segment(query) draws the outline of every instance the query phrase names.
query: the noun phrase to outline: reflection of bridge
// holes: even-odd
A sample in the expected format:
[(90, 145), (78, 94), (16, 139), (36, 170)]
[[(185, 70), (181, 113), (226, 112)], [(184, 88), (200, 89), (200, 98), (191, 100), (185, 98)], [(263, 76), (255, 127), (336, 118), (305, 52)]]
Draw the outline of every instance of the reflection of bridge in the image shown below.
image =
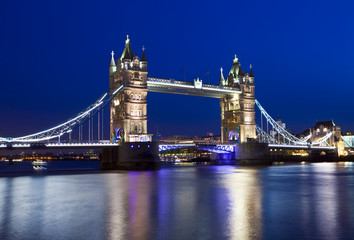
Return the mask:
[[(147, 62), (144, 50), (140, 59), (133, 52), (128, 38), (122, 56), (115, 61), (112, 53), (110, 68), (110, 88), (108, 92), (83, 111), (73, 118), (52, 128), (36, 133), (20, 137), (0, 138), (0, 149), (29, 149), (33, 148), (58, 149), (85, 148), (110, 148), (119, 146), (118, 142), (152, 142), (152, 135), (147, 132), (147, 102), (146, 97), (148, 92), (157, 92), (209, 97), (220, 99), (221, 113), (221, 143), (183, 145), (179, 144), (160, 144), (158, 150), (162, 151), (184, 147), (190, 147), (220, 153), (228, 153), (236, 151), (235, 145), (246, 143), (267, 143), (271, 148), (294, 149), (314, 149), (331, 150), (339, 148), (341, 139), (339, 128), (333, 124), (333, 128), (323, 128), (310, 131), (305, 136), (296, 136), (292, 134), (270, 116), (255, 98), (254, 91), (254, 76), (251, 67), (249, 73), (244, 73), (236, 55), (231, 70), (225, 79), (221, 68), (219, 85), (205, 84), (198, 79), (191, 82), (147, 77)], [(103, 142), (104, 136), (103, 126), (104, 108), (110, 104), (110, 141)], [(256, 125), (256, 109), (256, 105), (260, 113), (260, 124)], [(57, 143), (48, 141), (57, 140)], [(66, 143), (61, 143), (64, 139)]]

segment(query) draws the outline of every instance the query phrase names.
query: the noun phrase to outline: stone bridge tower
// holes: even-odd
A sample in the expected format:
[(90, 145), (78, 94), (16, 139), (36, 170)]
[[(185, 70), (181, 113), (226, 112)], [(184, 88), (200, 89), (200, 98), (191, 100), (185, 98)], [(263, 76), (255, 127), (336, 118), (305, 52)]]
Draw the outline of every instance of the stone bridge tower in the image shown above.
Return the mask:
[(256, 140), (255, 115), (255, 92), (254, 77), (251, 65), (250, 67), (250, 73), (244, 73), (236, 55), (232, 67), (229, 74), (225, 80), (224, 76), (221, 68), (220, 86), (238, 88), (241, 90), (241, 94), (230, 95), (225, 98), (220, 99), (221, 113), (221, 136), (222, 142), (236, 141), (240, 143), (243, 143)]
[(147, 134), (147, 62), (145, 54), (144, 47), (143, 48), (141, 59), (133, 53), (129, 37), (127, 36), (125, 47), (121, 56), (115, 63), (113, 52), (111, 62), (109, 69), (109, 80), (110, 92), (116, 91), (115, 90), (124, 83), (124, 88), (119, 92), (111, 103), (110, 108), (110, 137), (111, 141), (136, 142), (144, 142), (151, 141), (152, 135)]

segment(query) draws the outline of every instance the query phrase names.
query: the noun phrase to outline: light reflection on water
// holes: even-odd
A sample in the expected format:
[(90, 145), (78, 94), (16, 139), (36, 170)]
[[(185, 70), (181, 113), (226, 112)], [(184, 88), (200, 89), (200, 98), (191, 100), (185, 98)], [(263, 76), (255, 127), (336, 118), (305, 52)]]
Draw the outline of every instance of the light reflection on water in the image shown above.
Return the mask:
[(123, 172), (118, 171), (114, 172), (90, 174), (7, 177), (0, 178), (0, 239), (185, 239), (354, 239), (354, 169), (350, 164), (320, 163), (318, 164), (278, 166), (259, 168), (223, 166), (176, 168), (163, 169), (159, 171)]
[(235, 171), (236, 174), (228, 174), (223, 181), (223, 183), (228, 190), (229, 208), (229, 218), (228, 222), (231, 239), (256, 239), (262, 236), (262, 228), (261, 224), (262, 220), (262, 214), (261, 201), (262, 199), (258, 174), (258, 169), (253, 169), (249, 168), (249, 169)]

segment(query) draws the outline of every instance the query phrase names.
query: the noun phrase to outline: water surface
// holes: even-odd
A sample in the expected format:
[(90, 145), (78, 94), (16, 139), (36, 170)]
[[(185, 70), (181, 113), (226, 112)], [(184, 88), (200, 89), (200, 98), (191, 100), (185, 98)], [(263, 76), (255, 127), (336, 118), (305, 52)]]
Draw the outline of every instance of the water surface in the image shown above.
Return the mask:
[(78, 174), (63, 174), (57, 175), (46, 174), (26, 176), (12, 176), (0, 177), (0, 239), (186, 239), (354, 239), (354, 165), (337, 163), (318, 163), (316, 164), (272, 166), (268, 167), (207, 166), (199, 167), (166, 168), (158, 171), (125, 172), (121, 171), (105, 172), (98, 171)]

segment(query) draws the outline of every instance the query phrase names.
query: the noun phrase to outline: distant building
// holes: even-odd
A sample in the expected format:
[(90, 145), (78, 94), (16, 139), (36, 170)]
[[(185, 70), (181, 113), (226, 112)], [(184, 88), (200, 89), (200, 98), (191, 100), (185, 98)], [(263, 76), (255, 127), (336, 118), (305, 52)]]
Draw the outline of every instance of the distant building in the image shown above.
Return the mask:
[(191, 139), (191, 137), (186, 135), (173, 135), (169, 136), (165, 139), (168, 140), (186, 140)]
[(342, 136), (344, 143), (344, 147), (349, 148), (354, 148), (354, 132), (342, 132)]
[[(309, 130), (311, 134), (312, 132), (312, 136), (309, 140), (313, 143), (318, 141), (320, 146), (327, 146), (336, 147), (339, 155), (342, 155), (344, 151), (344, 143), (341, 137), (341, 127), (336, 125), (333, 121), (322, 121), (320, 122), (316, 122), (315, 126)], [(326, 135), (329, 138), (325, 141), (320, 141), (320, 140), (325, 138)]]
[[(279, 117), (276, 121), (276, 123), (284, 129), (286, 129), (286, 123), (283, 123), (281, 119)], [(278, 133), (276, 130), (270, 130), (270, 135), (274, 137), (275, 138), (277, 137)]]

